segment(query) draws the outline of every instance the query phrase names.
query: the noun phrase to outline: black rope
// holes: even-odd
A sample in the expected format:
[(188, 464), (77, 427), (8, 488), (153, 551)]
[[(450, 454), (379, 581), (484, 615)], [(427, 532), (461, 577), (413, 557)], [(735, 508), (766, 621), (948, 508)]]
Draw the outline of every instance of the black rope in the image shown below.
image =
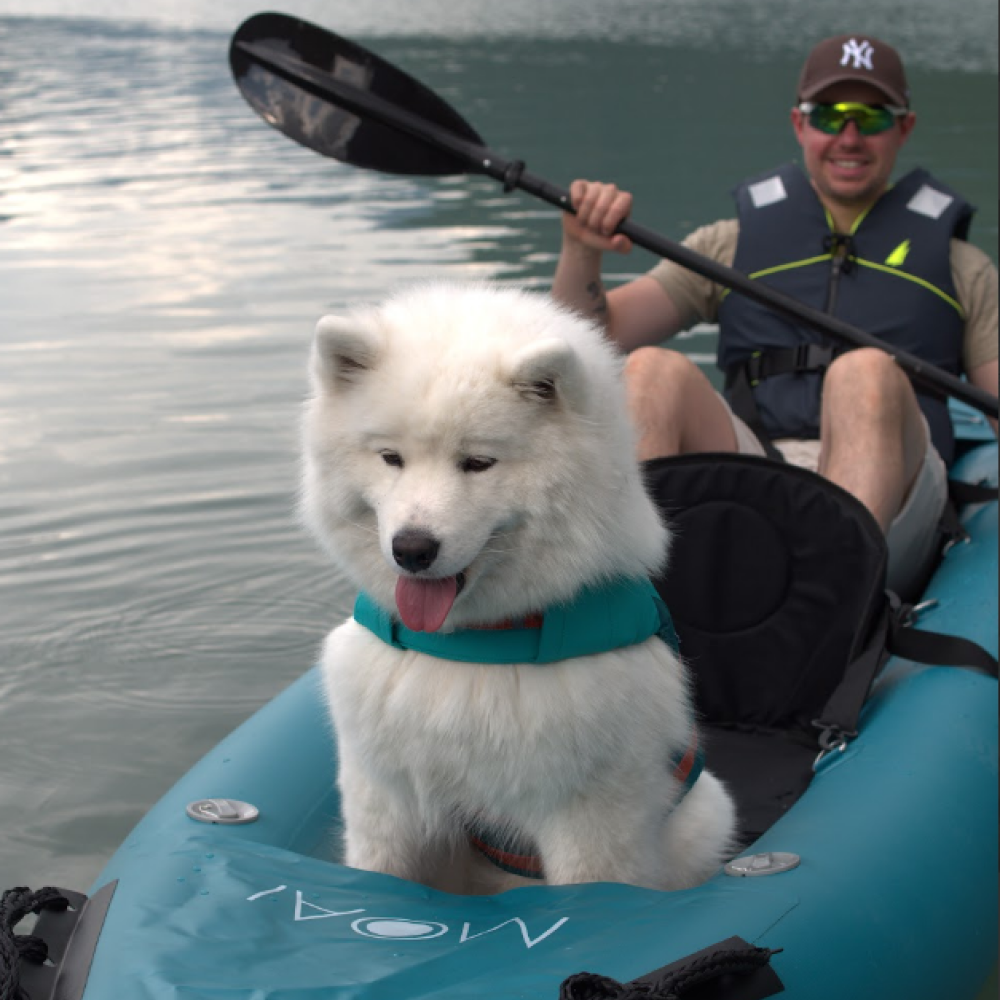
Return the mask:
[(614, 979), (596, 974), (582, 972), (570, 976), (561, 984), (559, 996), (559, 1000), (623, 1000), (627, 995), (625, 991), (627, 987)]
[(717, 952), (693, 960), (681, 966), (670, 969), (653, 982), (633, 982), (623, 984), (609, 977), (583, 972), (569, 977), (561, 984), (559, 1000), (680, 1000), (702, 985), (725, 976), (743, 976), (751, 974), (769, 963), (771, 956), (781, 951), (764, 948), (749, 947)]
[(0, 1000), (26, 1000), (20, 985), (19, 964), (23, 960), (38, 964), (44, 963), (48, 954), (48, 948), (44, 940), (34, 935), (15, 935), (14, 929), (27, 915), (40, 913), (42, 909), (61, 911), (69, 907), (69, 901), (56, 889), (47, 887), (34, 892), (24, 886), (5, 891), (0, 899)]
[(769, 963), (771, 956), (781, 951), (763, 948), (752, 947), (744, 949), (721, 952), (693, 961), (666, 976), (658, 988), (670, 997), (682, 997), (703, 984), (726, 975), (748, 975)]

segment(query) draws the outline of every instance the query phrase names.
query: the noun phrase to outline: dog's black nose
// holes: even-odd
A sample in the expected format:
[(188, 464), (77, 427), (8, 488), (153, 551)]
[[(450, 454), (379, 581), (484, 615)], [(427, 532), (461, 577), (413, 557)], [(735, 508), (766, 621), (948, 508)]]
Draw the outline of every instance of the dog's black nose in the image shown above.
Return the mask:
[(433, 563), (440, 549), (440, 542), (427, 532), (418, 530), (404, 530), (395, 535), (392, 541), (392, 550), (393, 556), (398, 565), (410, 572), (417, 572), (428, 569)]

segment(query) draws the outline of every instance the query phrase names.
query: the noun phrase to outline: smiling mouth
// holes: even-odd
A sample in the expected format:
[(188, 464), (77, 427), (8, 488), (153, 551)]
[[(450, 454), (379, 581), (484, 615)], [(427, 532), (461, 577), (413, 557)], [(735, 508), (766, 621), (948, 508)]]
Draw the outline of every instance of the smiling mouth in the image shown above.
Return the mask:
[(435, 579), (402, 576), (398, 578), (395, 590), (395, 598), (398, 612), (404, 626), (412, 631), (435, 632), (442, 627), (456, 599), (466, 585), (466, 575), (464, 571), (452, 576)]

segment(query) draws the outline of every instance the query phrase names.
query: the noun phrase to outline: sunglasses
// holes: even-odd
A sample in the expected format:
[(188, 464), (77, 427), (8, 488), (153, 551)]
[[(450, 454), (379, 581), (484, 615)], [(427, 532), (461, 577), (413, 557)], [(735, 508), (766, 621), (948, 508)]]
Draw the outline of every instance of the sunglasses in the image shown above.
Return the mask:
[(897, 119), (904, 116), (908, 113), (906, 108), (891, 106), (876, 106), (858, 103), (847, 103), (827, 104), (811, 102), (803, 102), (798, 105), (798, 109), (808, 116), (809, 125), (821, 132), (831, 135), (838, 135), (845, 127), (848, 121), (854, 121), (860, 134), (866, 136), (876, 135), (887, 131), (895, 125)]

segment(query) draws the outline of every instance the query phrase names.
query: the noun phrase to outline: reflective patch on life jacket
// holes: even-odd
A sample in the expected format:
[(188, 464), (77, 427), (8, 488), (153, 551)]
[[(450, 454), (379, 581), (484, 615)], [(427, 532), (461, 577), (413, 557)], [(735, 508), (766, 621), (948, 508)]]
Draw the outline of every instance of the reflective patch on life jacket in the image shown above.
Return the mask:
[(785, 200), (788, 196), (781, 177), (775, 176), (751, 185), (748, 189), (749, 195), (755, 207), (760, 208)]
[(955, 199), (951, 196), (926, 184), (916, 192), (907, 204), (907, 209), (935, 220), (940, 218)]

